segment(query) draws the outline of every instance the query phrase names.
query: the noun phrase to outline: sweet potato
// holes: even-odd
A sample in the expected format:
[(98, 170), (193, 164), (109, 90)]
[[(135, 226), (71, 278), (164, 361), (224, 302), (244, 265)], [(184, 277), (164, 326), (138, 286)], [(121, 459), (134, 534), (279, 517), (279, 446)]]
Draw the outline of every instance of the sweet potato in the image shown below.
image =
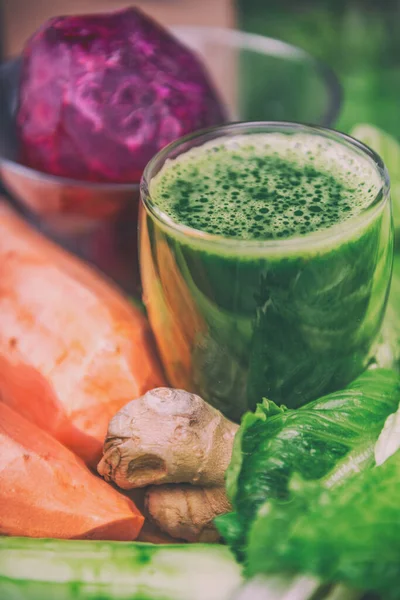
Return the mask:
[(133, 503), (99, 478), (92, 474), (82, 461), (69, 450), (47, 433), (25, 419), (3, 403), (0, 403), (0, 534), (31, 537), (84, 538), (108, 540), (131, 540), (137, 537), (141, 529), (144, 519)]
[(127, 402), (142, 395), (151, 388), (166, 385), (154, 350), (148, 324), (143, 314), (110, 283), (92, 269), (34, 231), (0, 199), (0, 399), (33, 422), (45, 429), (94, 468), (101, 455), (102, 445), (110, 418)]

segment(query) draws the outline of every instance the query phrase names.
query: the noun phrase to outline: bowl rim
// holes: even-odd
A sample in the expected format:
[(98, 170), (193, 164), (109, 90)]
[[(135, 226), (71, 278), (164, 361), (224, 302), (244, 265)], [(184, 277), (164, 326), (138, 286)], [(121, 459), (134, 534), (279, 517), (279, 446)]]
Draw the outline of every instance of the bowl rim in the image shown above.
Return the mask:
[[(244, 47), (255, 52), (302, 62), (310, 63), (324, 82), (329, 94), (330, 102), (321, 123), (315, 126), (329, 127), (334, 124), (342, 107), (343, 89), (337, 76), (331, 67), (308, 52), (297, 46), (275, 38), (232, 28), (228, 28), (209, 26), (195, 26), (177, 25), (169, 27), (170, 31), (177, 36), (179, 41), (184, 42), (179, 36), (185, 34), (192, 36), (200, 34), (202, 39), (213, 38), (230, 46), (240, 48)], [(5, 157), (0, 153), (0, 168), (4, 168), (16, 175), (48, 184), (59, 185), (72, 188), (76, 187), (102, 191), (119, 192), (139, 191), (140, 182), (99, 182), (83, 180), (61, 176), (41, 171), (15, 160)], [(0, 74), (4, 68), (10, 68), (20, 60), (20, 55), (0, 63)], [(226, 124), (235, 124), (235, 120)]]
[(232, 28), (228, 28), (208, 26), (192, 26), (180, 25), (171, 27), (172, 32), (190, 35), (201, 33), (204, 38), (215, 38), (219, 43), (223, 42), (234, 47), (244, 47), (257, 53), (284, 58), (300, 62), (307, 62), (314, 67), (317, 73), (324, 82), (326, 87), (330, 92), (330, 103), (321, 122), (317, 126), (329, 128), (333, 127), (342, 107), (344, 94), (342, 85), (334, 69), (322, 60), (300, 47), (277, 38)]

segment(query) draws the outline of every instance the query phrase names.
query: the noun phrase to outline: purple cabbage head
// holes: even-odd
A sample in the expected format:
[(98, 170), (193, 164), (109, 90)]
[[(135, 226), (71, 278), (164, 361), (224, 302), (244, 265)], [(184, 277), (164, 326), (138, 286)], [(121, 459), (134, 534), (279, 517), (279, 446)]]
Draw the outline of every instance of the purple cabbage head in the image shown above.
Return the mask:
[(201, 62), (193, 53), (164, 29), (137, 9), (130, 8), (107, 14), (59, 17), (49, 20), (29, 40), (23, 51), (19, 106), (17, 120), (23, 162), (41, 171), (82, 180), (118, 182), (137, 182), (148, 160), (162, 147), (179, 137), (200, 128), (222, 123), (225, 117), (224, 110)]

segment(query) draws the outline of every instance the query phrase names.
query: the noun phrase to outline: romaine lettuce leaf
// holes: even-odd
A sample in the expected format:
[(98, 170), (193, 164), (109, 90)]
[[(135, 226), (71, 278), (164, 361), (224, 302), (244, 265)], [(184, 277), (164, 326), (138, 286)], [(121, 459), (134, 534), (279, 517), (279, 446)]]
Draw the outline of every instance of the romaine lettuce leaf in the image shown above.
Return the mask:
[(367, 470), (355, 477), (348, 479), (342, 486), (328, 490), (319, 482), (305, 482), (296, 476), (291, 483), (292, 494), (289, 502), (284, 500), (264, 503), (250, 531), (247, 559), (247, 575), (282, 573), (305, 573), (319, 577), (325, 582), (342, 582), (355, 588), (380, 593), (385, 600), (398, 600), (400, 596), (400, 451), (396, 453), (381, 466)]
[(375, 356), (377, 365), (381, 367), (392, 368), (399, 370), (400, 366), (400, 254), (398, 250), (394, 256), (392, 279), (390, 292), (378, 347)]
[(374, 126), (365, 123), (354, 126), (350, 133), (354, 137), (374, 150), (382, 159), (388, 170), (391, 182), (391, 196), (392, 200), (394, 224), (396, 229), (400, 228), (400, 145), (398, 141), (385, 131)]
[(268, 499), (286, 500), (289, 496), (288, 483), (292, 475), (296, 473), (306, 480), (317, 480), (331, 475), (331, 480), (344, 479), (351, 473), (360, 471), (364, 465), (373, 463), (373, 451), (375, 443), (387, 417), (397, 409), (400, 395), (400, 376), (393, 371), (382, 369), (374, 369), (363, 374), (344, 390), (329, 395), (295, 410), (286, 409), (266, 400), (259, 406), (254, 414), (248, 414), (244, 417), (235, 441), (231, 464), (227, 473), (227, 484), (228, 494), (234, 508), (234, 512), (216, 519), (216, 524), (225, 540), (240, 559), (244, 559), (247, 532), (260, 506)]
[(399, 410), (388, 417), (381, 433), (375, 446), (375, 461), (378, 466), (382, 465), (387, 459), (400, 449), (400, 407)]
[[(287, 574), (284, 576), (256, 576), (245, 583), (237, 592), (231, 600), (360, 600), (364, 594), (341, 584), (332, 586), (327, 586), (317, 579), (309, 576), (292, 576)], [(363, 598), (363, 600), (374, 600), (370, 598)]]
[(394, 258), (393, 273), (389, 298), (381, 334), (381, 340), (376, 355), (376, 361), (379, 366), (400, 369), (400, 234), (400, 143), (388, 133), (374, 126), (367, 124), (358, 124), (351, 131), (352, 136), (369, 146), (381, 156), (389, 172), (391, 183), (391, 193), (394, 223), (396, 231), (396, 250)]

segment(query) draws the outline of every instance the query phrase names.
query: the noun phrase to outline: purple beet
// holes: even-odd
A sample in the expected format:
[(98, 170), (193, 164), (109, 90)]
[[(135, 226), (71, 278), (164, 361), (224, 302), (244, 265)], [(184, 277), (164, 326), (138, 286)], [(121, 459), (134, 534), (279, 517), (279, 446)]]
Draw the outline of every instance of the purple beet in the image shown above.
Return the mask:
[(41, 171), (82, 180), (118, 182), (137, 182), (148, 160), (162, 147), (179, 137), (200, 128), (222, 123), (225, 118), (224, 110), (202, 64), (196, 56), (164, 29), (137, 9), (131, 8), (107, 14), (53, 18), (46, 22), (26, 44), (22, 57), (22, 71), (18, 114), (17, 118), (23, 162)]

